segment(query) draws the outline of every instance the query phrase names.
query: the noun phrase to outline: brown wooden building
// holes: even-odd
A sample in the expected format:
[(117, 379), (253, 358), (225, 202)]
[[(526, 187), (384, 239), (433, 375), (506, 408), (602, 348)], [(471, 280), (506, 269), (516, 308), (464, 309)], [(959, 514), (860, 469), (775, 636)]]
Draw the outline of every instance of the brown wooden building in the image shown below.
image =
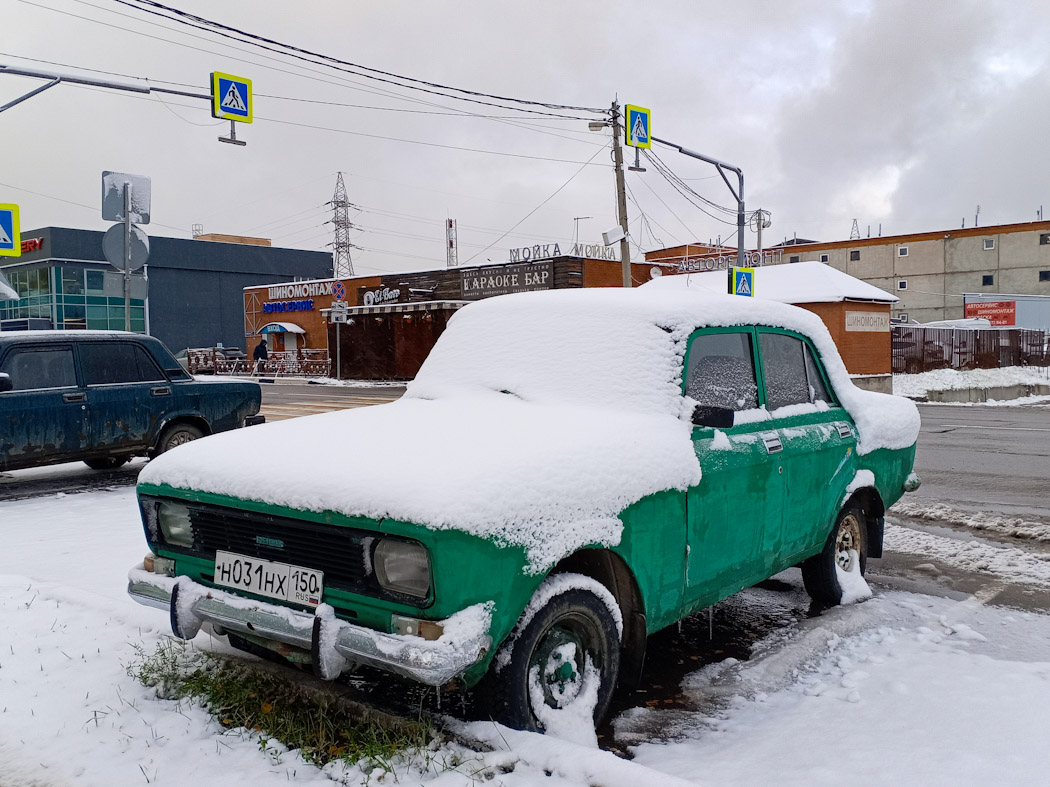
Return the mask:
[[(245, 333), (249, 356), (260, 341), (266, 341), (271, 354), (330, 359), (333, 376), (356, 379), (412, 379), (451, 317), (461, 307), (478, 299), (525, 291), (621, 285), (622, 271), (620, 261), (563, 256), (544, 259), (343, 279), (326, 279), (247, 288), (244, 293)], [(636, 286), (650, 280), (651, 262), (632, 263), (632, 278)], [(346, 303), (346, 323), (332, 321), (332, 302)]]

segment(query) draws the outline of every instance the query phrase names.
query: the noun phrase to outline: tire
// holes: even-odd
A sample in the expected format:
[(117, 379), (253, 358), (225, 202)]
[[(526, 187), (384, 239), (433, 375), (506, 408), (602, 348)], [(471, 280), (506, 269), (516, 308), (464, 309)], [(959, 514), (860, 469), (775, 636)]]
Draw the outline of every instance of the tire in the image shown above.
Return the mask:
[[(601, 724), (607, 716), (617, 680), (620, 652), (620, 639), (617, 624), (606, 602), (591, 590), (573, 587), (555, 595), (514, 635), (505, 642), (484, 679), (474, 692), (490, 717), (512, 728), (541, 732), (545, 728), (530, 700), (530, 672), (536, 669), (543, 701), (549, 709), (565, 707), (587, 689), (586, 680), (596, 675), (599, 682), (593, 716), (595, 725)], [(499, 665), (508, 655), (510, 660), (501, 670)], [(562, 658), (574, 650), (575, 657)], [(594, 581), (581, 576), (587, 583)]]
[(94, 470), (109, 470), (117, 468), (121, 466), (130, 460), (130, 456), (109, 456), (84, 460), (84, 463), (90, 468)]
[(846, 571), (852, 571), (854, 558), (859, 561), (859, 569), (862, 577), (866, 569), (867, 547), (867, 519), (862, 507), (851, 503), (841, 511), (822, 551), (803, 562), (801, 568), (806, 591), (815, 602), (835, 606), (841, 602), (843, 591), (838, 579), (836, 566)]
[(198, 439), (203, 436), (203, 432), (197, 427), (186, 423), (177, 423), (166, 427), (150, 457), (155, 457), (185, 443)]

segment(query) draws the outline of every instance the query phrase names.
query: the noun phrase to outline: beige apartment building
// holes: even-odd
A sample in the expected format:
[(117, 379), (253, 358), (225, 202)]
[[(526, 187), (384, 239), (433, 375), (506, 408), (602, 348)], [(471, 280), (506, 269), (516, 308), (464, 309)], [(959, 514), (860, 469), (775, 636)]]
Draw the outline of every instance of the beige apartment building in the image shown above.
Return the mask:
[(788, 244), (773, 247), (782, 251), (779, 262), (820, 261), (895, 295), (900, 299), (892, 308), (892, 317), (919, 323), (964, 317), (964, 294), (1050, 295), (1050, 221), (1034, 222), (842, 241)]

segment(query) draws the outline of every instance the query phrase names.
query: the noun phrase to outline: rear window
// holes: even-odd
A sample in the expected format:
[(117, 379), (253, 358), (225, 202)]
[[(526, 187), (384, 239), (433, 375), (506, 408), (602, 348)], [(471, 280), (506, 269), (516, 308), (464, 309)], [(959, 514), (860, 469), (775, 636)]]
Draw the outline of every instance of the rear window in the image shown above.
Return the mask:
[(2, 370), (10, 376), (14, 390), (25, 390), (54, 388), (76, 386), (77, 383), (71, 348), (16, 349), (7, 355)]
[(137, 344), (122, 342), (100, 342), (80, 344), (81, 361), (86, 385), (92, 385), (161, 381), (165, 379), (163, 373), (145, 350)]

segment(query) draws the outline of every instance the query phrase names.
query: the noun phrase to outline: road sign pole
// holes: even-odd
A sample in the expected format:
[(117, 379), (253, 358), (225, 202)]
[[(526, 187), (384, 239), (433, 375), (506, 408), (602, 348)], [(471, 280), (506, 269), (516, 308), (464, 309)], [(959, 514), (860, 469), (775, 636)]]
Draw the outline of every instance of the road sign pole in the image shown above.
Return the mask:
[(341, 352), (340, 329), (340, 322), (336, 322), (336, 380), (341, 379)]
[(132, 225), (131, 214), (132, 201), (131, 196), (132, 187), (130, 182), (124, 182), (124, 230), (125, 238), (124, 261), (124, 299), (125, 321), (125, 331), (131, 332), (130, 312), (131, 251), (131, 229)]

